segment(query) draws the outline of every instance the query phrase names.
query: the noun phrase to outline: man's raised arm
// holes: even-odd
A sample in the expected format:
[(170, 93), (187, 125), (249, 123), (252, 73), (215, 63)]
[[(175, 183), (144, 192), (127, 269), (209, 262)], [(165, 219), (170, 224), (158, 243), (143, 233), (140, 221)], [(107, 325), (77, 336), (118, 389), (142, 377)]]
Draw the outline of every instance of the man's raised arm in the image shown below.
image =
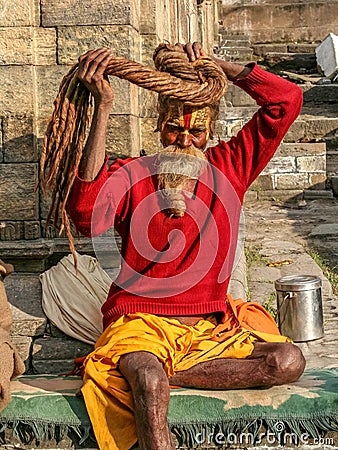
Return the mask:
[(105, 147), (107, 127), (109, 117), (114, 97), (114, 93), (109, 83), (108, 78), (104, 73), (108, 66), (111, 56), (111, 50), (106, 48), (102, 48), (94, 50), (90, 50), (79, 58), (79, 68), (78, 77), (91, 93), (94, 99), (94, 112), (90, 131), (83, 153), (78, 174), (83, 180), (90, 181), (95, 179), (103, 165), (105, 160)]

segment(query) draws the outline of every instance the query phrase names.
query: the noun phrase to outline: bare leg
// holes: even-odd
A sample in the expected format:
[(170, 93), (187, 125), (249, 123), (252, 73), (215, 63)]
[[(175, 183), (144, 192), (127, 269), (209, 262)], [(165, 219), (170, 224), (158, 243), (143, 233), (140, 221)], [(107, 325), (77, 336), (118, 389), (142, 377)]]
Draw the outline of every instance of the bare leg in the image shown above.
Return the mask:
[(235, 389), (279, 385), (289, 383), (297, 380), (303, 372), (305, 367), (305, 360), (299, 348), (292, 344), (288, 343), (269, 343), (257, 342), (251, 356), (245, 359), (217, 359), (198, 364), (190, 369), (178, 372), (169, 380), (170, 384), (185, 387), (192, 387), (208, 389)]
[(122, 356), (120, 360), (120, 371), (130, 384), (134, 398), (135, 410), (135, 418), (139, 447), (143, 450), (169, 450), (175, 448), (172, 442), (171, 435), (166, 417), (169, 403), (169, 384), (167, 376), (163, 369), (162, 365), (154, 355), (148, 352), (135, 352)]

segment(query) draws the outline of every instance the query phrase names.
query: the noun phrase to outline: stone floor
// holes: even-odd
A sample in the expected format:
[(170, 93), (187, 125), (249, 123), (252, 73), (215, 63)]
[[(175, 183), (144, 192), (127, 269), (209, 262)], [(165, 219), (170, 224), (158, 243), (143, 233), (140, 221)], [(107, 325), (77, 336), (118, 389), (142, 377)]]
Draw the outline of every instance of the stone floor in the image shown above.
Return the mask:
[[(247, 269), (247, 285), (250, 299), (264, 304), (268, 299), (272, 299), (272, 307), (276, 308), (276, 294), (274, 281), (283, 276), (299, 274), (318, 276), (322, 279), (322, 293), (324, 324), (324, 336), (317, 340), (296, 343), (302, 350), (307, 362), (307, 368), (327, 368), (338, 367), (337, 341), (338, 337), (337, 319), (338, 315), (338, 299), (337, 292), (333, 292), (332, 286), (317, 263), (317, 257), (326, 261), (333, 271), (338, 275), (338, 199), (317, 199), (298, 203), (282, 204), (275, 202), (255, 202), (246, 204), (245, 213), (245, 225), (246, 249), (251, 251), (253, 261), (249, 265)], [(320, 444), (304, 445), (297, 447), (302, 450), (329, 449), (338, 449), (338, 433), (330, 433), (324, 437)], [(276, 263), (287, 260), (294, 261), (290, 264), (273, 267), (266, 266), (272, 262)], [(263, 447), (249, 447), (245, 450), (255, 450), (274, 447), (265, 446)], [(317, 254), (316, 261), (309, 254), (309, 248)], [(287, 450), (288, 447), (280, 447)]]
[[(272, 308), (276, 306), (274, 281), (282, 276), (300, 274), (318, 276), (322, 279), (322, 292), (324, 323), (324, 338), (296, 344), (302, 349), (307, 361), (307, 368), (324, 367), (338, 367), (337, 343), (338, 335), (337, 319), (338, 315), (338, 297), (333, 292), (331, 285), (316, 262), (309, 254), (307, 249), (313, 249), (322, 260), (326, 260), (338, 275), (338, 202), (334, 199), (320, 199), (296, 204), (283, 205), (276, 203), (261, 202), (247, 203), (245, 217), (246, 247), (254, 251), (255, 257), (247, 271), (248, 287), (250, 299), (262, 303), (272, 299)], [(267, 263), (277, 263), (286, 260), (293, 261), (291, 264), (268, 268)]]

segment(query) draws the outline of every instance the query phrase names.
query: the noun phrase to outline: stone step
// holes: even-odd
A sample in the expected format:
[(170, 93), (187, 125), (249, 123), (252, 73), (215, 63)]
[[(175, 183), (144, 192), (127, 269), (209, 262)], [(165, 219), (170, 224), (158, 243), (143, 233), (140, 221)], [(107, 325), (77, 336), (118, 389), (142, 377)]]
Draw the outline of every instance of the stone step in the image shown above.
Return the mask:
[[(30, 272), (40, 273), (54, 265), (64, 256), (69, 254), (70, 252), (68, 239), (63, 238), (51, 239), (42, 239), (31, 240), (28, 247), (27, 242), (23, 240), (11, 241), (1, 241), (1, 256), (3, 260), (14, 265), (16, 272)], [(103, 267), (107, 267), (106, 262), (106, 258), (108, 258), (107, 263), (110, 267), (116, 267), (119, 265), (120, 255), (118, 251), (112, 247), (112, 241), (111, 237), (101, 237), (95, 241), (95, 248), (93, 248), (93, 244), (91, 239), (82, 236), (78, 239), (74, 239), (77, 252), (92, 255), (99, 253), (104, 263), (100, 262)], [(118, 246), (120, 242), (120, 237), (115, 237)]]
[(338, 83), (332, 83), (330, 84), (314, 85), (306, 84), (300, 86), (303, 91), (303, 97), (304, 105), (309, 106), (310, 103), (315, 105), (320, 104), (336, 104), (336, 115), (338, 115)]
[(225, 28), (221, 27), (220, 27), (218, 32), (222, 37), (223, 39), (236, 40), (248, 40), (248, 36), (246, 34), (242, 33), (229, 33), (229, 30)]
[(298, 44), (294, 43), (292, 44), (288, 44), (287, 49), (288, 47), (288, 52), (293, 53), (301, 53), (305, 54), (310, 53), (315, 53), (315, 49), (317, 48), (318, 44), (303, 44), (305, 43)]
[(307, 107), (303, 108), (301, 114), (292, 125), (284, 138), (284, 142), (312, 142), (325, 141), (329, 149), (336, 145), (338, 137), (337, 133), (338, 125), (338, 119), (337, 114), (332, 113), (336, 110), (336, 105), (331, 109), (326, 106), (325, 109), (319, 108), (309, 108)]
[(315, 53), (315, 50), (318, 44), (297, 44), (291, 43), (293, 44), (287, 43), (272, 43), (270, 44), (256, 44), (252, 45), (253, 50), (255, 55), (260, 56), (265, 56), (271, 53), (277, 53), (286, 54), (290, 53), (295, 54), (293, 53), (311, 54)]
[(255, 44), (252, 46), (254, 54), (258, 56), (266, 56), (267, 54), (274, 53), (287, 53), (288, 49), (287, 44), (276, 43), (274, 44)]
[(222, 46), (219, 50), (218, 56), (222, 57), (226, 57), (224, 58), (229, 59), (232, 61), (240, 62), (247, 61), (252, 61), (253, 53), (251, 49), (246, 47), (226, 47)]
[(250, 47), (251, 49), (251, 43), (249, 39), (247, 37), (243, 36), (238, 37), (230, 36), (225, 36), (221, 34), (219, 34), (219, 41), (221, 45), (225, 45), (231, 47)]
[(305, 73), (313, 73), (317, 72), (317, 65), (316, 58), (315, 54), (305, 53), (286, 53), (272, 52), (266, 54), (264, 59), (264, 63), (269, 67), (275, 70), (280, 70), (301, 71)]
[[(327, 151), (326, 160), (327, 172), (329, 176), (334, 175), (338, 175), (338, 149), (336, 150), (331, 150)], [(335, 192), (338, 189), (334, 189)]]

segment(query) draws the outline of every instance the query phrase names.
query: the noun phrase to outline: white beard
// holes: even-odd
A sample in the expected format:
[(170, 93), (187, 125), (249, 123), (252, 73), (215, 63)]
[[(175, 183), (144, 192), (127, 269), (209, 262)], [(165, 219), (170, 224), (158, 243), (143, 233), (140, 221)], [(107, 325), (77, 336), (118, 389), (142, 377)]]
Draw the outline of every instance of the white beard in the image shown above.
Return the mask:
[(188, 193), (193, 193), (197, 181), (201, 174), (205, 169), (207, 165), (207, 161), (204, 152), (192, 145), (192, 146), (183, 149), (175, 145), (171, 145), (161, 150), (157, 156), (158, 189), (161, 190), (171, 216), (182, 217), (186, 210), (186, 204), (183, 192)]

